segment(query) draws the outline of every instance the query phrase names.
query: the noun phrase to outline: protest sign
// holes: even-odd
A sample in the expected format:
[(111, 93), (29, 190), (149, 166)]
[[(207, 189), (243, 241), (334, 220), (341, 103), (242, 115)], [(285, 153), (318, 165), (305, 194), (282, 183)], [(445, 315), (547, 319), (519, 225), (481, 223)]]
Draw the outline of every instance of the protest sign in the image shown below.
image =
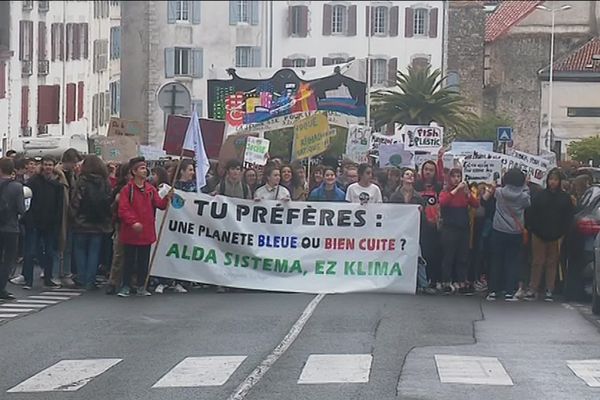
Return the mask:
[(296, 122), (294, 126), (293, 159), (302, 159), (312, 157), (320, 154), (326, 151), (330, 141), (329, 125), (326, 114), (322, 113), (317, 113)]
[[(420, 170), (425, 162), (430, 161), (434, 161), (437, 165), (438, 158), (437, 154), (428, 153), (426, 154), (415, 154), (413, 159), (415, 167)], [(451, 169), (455, 167), (455, 158), (453, 154), (449, 153), (445, 153), (442, 159), (444, 168)]]
[(381, 144), (379, 147), (379, 165), (381, 168), (392, 167), (413, 167), (414, 164), (413, 159), (413, 154), (410, 152), (405, 150), (404, 144), (400, 143), (396, 143), (392, 144)]
[(157, 250), (152, 276), (249, 289), (315, 293), (372, 292), (414, 293), (416, 284), (417, 257), (419, 252), (419, 232), (420, 217), (417, 205), (377, 204), (364, 206), (350, 203), (318, 203), (288, 202), (284, 206), (274, 201), (257, 202), (221, 196), (214, 196), (176, 191)]
[(501, 161), (502, 175), (511, 168), (519, 168), (529, 177), (531, 182), (541, 186), (545, 186), (545, 181), (548, 170), (547, 169), (547, 161), (545, 160), (542, 164), (539, 157), (528, 155), (530, 154), (515, 151), (515, 157), (499, 153), (483, 151), (475, 151), (472, 155), (465, 157), (465, 160), (472, 159), (496, 159)]
[(368, 163), (368, 155), (370, 144), (370, 129), (363, 125), (358, 125), (354, 124), (349, 126), (348, 131), (345, 154), (345, 158), (349, 159), (357, 163)]
[(500, 182), (502, 171), (502, 165), (501, 160), (495, 159), (476, 159), (472, 160), (465, 160), (463, 163), (463, 178), (469, 183), (482, 183), (495, 184)]
[(139, 148), (139, 155), (144, 157), (147, 160), (160, 160), (161, 158), (166, 157), (166, 153), (164, 150), (148, 145), (140, 145)]
[(400, 131), (406, 149), (412, 151), (423, 151), (434, 152), (440, 149), (443, 144), (443, 127), (421, 126), (404, 125)]
[(108, 137), (100, 136), (94, 139), (95, 154), (100, 157), (105, 161), (127, 162), (132, 158), (137, 157), (139, 153), (137, 138), (132, 136), (116, 136)]
[(454, 141), (451, 145), (451, 151), (453, 155), (460, 156), (466, 156), (471, 154), (475, 151), (483, 151), (494, 152), (494, 143), (489, 141)]
[(143, 124), (138, 121), (131, 121), (125, 120), (121, 118), (111, 117), (108, 128), (107, 135), (108, 137), (117, 136), (141, 136), (143, 129)]
[(243, 163), (247, 139), (247, 138), (255, 136), (257, 134), (247, 133), (245, 134), (238, 134), (227, 137), (227, 138), (221, 147), (220, 152), (218, 157), (219, 163), (222, 166), (226, 165), (229, 160), (235, 159)]
[(261, 138), (249, 136), (247, 138), (244, 155), (244, 162), (251, 165), (257, 165), (264, 166), (267, 161), (270, 142), (268, 139)]
[[(163, 148), (168, 155), (180, 156), (182, 152), (182, 147), (189, 122), (190, 116), (173, 115), (169, 115), (167, 121), (167, 125), (164, 139)], [(223, 140), (225, 125), (224, 121), (218, 121), (200, 118), (200, 128), (206, 153), (209, 159), (218, 159), (223, 144)], [(184, 156), (193, 157), (194, 155), (193, 151), (183, 151)]]

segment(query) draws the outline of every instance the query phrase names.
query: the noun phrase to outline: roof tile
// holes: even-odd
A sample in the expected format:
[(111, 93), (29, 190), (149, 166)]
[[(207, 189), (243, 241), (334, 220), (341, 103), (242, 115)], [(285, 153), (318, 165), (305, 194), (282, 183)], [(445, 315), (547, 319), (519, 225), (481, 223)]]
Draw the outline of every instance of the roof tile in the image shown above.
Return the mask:
[(600, 37), (594, 37), (582, 46), (558, 60), (554, 64), (554, 71), (569, 72), (600, 72), (600, 60), (596, 61), (593, 60), (593, 56), (600, 56)]
[(513, 26), (535, 10), (536, 6), (541, 4), (545, 1), (515, 1), (507, 0), (501, 2), (494, 12), (487, 17), (486, 23), (485, 42), (492, 42), (505, 33)]

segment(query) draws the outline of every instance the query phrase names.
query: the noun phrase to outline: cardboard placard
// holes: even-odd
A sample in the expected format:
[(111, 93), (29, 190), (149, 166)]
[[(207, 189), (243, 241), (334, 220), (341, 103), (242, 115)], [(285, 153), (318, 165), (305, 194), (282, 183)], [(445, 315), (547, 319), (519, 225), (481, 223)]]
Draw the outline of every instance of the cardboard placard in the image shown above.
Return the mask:
[(329, 125), (326, 114), (321, 113), (317, 113), (303, 119), (294, 124), (293, 159), (302, 159), (312, 157), (320, 154), (326, 151), (330, 141)]
[(370, 129), (363, 125), (358, 125), (354, 124), (349, 126), (348, 131), (345, 153), (345, 158), (349, 159), (357, 163), (368, 163), (368, 154), (370, 146)]
[(270, 143), (271, 142), (267, 139), (250, 136), (247, 136), (244, 154), (244, 163), (252, 165), (257, 165), (264, 166), (267, 162)]
[(143, 132), (143, 126), (142, 122), (138, 121), (130, 121), (115, 117), (111, 117), (109, 123), (107, 135), (108, 137), (117, 136), (136, 136), (140, 137)]
[(425, 151), (434, 152), (439, 150), (443, 145), (443, 138), (444, 130), (442, 127), (422, 126), (404, 125), (400, 131), (406, 149), (412, 151)]
[(413, 154), (406, 150), (404, 144), (400, 143), (395, 143), (393, 144), (383, 144), (379, 146), (379, 164), (380, 168), (393, 167), (399, 168), (404, 167), (414, 167)]
[(139, 154), (137, 137), (129, 136), (114, 136), (110, 137), (99, 137), (94, 140), (95, 154), (102, 158), (105, 161), (115, 161), (123, 163), (128, 161), (132, 158), (137, 157)]

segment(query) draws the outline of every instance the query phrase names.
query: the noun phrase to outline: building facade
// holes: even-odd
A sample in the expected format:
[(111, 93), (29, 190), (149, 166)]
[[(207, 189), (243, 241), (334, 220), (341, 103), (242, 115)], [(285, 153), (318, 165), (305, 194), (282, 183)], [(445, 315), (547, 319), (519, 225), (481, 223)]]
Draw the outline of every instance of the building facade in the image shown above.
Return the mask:
[(197, 107), (201, 115), (207, 115), (207, 79), (226, 77), (227, 68), (235, 68), (237, 73), (244, 76), (264, 76), (283, 67), (302, 69), (308, 74), (321, 68), (363, 59), (369, 54), (372, 60), (370, 78), (373, 90), (393, 85), (396, 69), (402, 69), (412, 63), (418, 65), (431, 64), (435, 69), (443, 66), (444, 4), (440, 1), (241, 1), (212, 2), (200, 1), (173, 1), (123, 2), (122, 14), (123, 38), (122, 89), (121, 110), (123, 119), (143, 121), (146, 135), (141, 141), (161, 148), (167, 115), (189, 112), (189, 105), (179, 103), (179, 95), (173, 95), (172, 100), (161, 89), (172, 90), (174, 85), (182, 91), (181, 97)]
[(35, 154), (43, 152), (59, 154), (69, 147), (75, 147), (82, 151), (88, 152), (88, 139), (94, 135), (106, 134), (107, 124), (111, 115), (118, 115), (118, 109), (111, 109), (111, 79), (119, 80), (120, 60), (110, 60), (111, 26), (120, 26), (120, 1), (82, 1), (64, 2), (42, 1), (12, 1), (0, 3), (1, 26), (0, 55), (0, 92), (0, 132), (3, 152), (9, 149)]

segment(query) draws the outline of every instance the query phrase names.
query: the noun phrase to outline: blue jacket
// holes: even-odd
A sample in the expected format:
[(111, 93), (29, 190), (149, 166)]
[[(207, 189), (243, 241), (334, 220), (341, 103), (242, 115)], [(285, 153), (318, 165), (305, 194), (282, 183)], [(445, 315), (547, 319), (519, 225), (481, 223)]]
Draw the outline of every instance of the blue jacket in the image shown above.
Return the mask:
[(341, 202), (345, 202), (345, 192), (336, 185), (334, 185), (334, 197), (331, 201), (326, 199), (325, 183), (322, 183), (319, 187), (313, 189), (308, 198), (308, 201), (326, 201)]

